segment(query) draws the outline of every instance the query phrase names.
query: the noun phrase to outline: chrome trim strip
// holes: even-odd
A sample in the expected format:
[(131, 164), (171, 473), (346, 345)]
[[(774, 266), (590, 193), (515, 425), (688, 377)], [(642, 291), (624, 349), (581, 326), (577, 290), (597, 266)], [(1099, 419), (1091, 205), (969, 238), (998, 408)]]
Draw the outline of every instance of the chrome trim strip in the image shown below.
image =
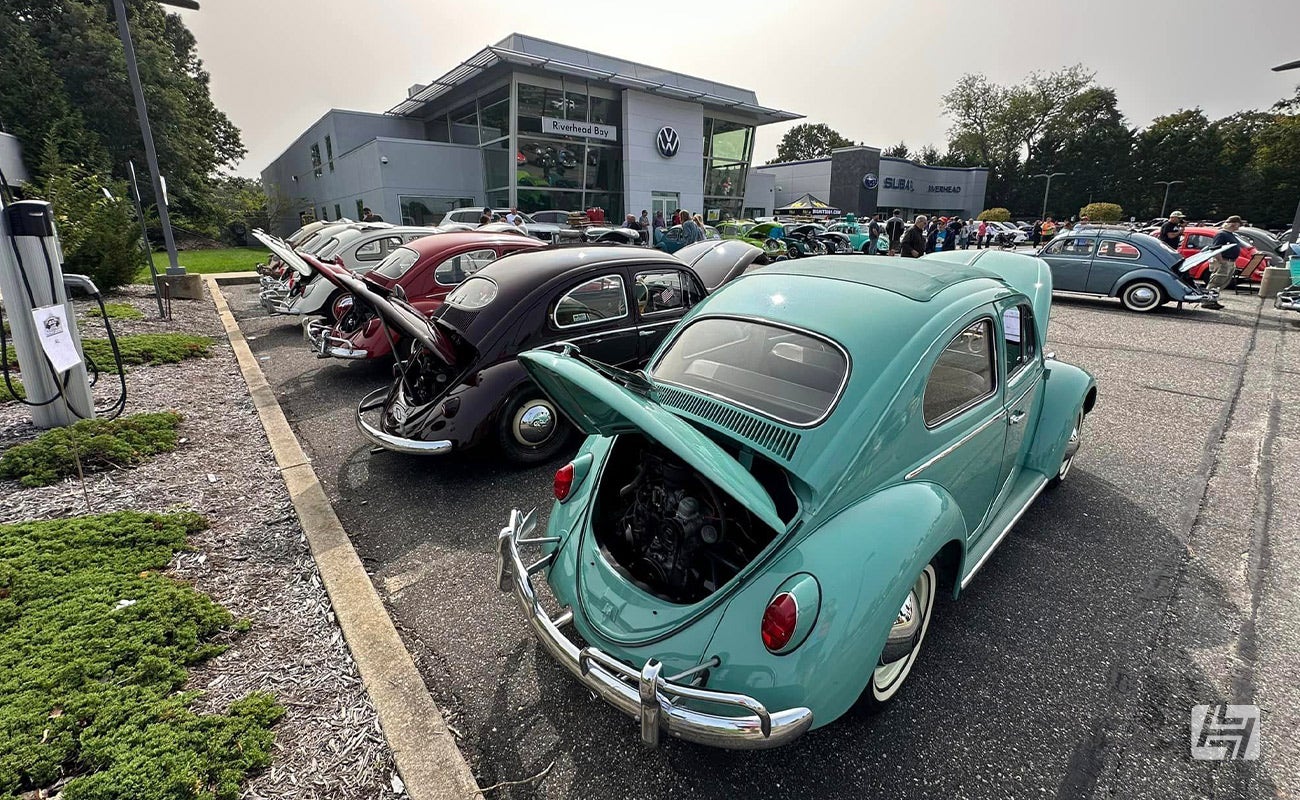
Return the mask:
[[(755, 698), (739, 693), (707, 689), (663, 677), (661, 663), (652, 657), (639, 670), (594, 647), (580, 648), (559, 629), (573, 618), (571, 609), (552, 619), (541, 605), (519, 552), (519, 544), (525, 543), (537, 524), (534, 510), (526, 514), (512, 510), (508, 525), (500, 531), (498, 542), (498, 588), (514, 595), (543, 649), (594, 694), (624, 714), (639, 721), (641, 739), (648, 747), (657, 745), (662, 731), (687, 741), (729, 749), (765, 749), (783, 745), (805, 733), (813, 724), (813, 711), (801, 706), (771, 713)], [(703, 712), (683, 704), (682, 700), (724, 705), (747, 713), (737, 716)]]
[(986, 429), (995, 423), (1002, 420), (1006, 413), (1005, 409), (1000, 409), (994, 416), (979, 425), (964, 436), (906, 474), (903, 480), (912, 480), (925, 470), (952, 453), (971, 440)]
[(978, 571), (982, 567), (1027, 510), (1044, 490), (1048, 482), (1046, 478), (1042, 478), (1038, 486), (1025, 504), (1020, 508), (1012, 519), (999, 534), (992, 544), (983, 554), (978, 561), (967, 573), (962, 579), (960, 588), (965, 589)]

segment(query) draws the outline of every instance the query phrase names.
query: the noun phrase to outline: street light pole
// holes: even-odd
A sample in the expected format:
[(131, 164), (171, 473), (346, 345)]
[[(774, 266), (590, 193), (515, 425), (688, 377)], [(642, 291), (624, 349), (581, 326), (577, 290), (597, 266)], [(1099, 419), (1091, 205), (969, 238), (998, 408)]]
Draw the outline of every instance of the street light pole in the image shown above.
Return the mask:
[[(135, 52), (127, 21), (123, 0), (113, 0), (120, 38), (123, 44), (128, 74), (133, 94), (160, 221), (169, 261), (166, 275), (185, 275), (185, 269), (179, 265), (175, 242), (171, 226), (154, 142), (139, 74)], [(167, 4), (197, 10), (198, 4), (192, 0), (166, 0)]]
[[(1292, 227), (1292, 241), (1300, 241), (1300, 204), (1298, 204), (1296, 213)], [(1279, 65), (1272, 68), (1273, 71), (1278, 72), (1300, 68), (1300, 60), (1297, 60)]]
[(1166, 187), (1159, 217), (1165, 218), (1167, 203), (1171, 187), (1174, 185), (1181, 185), (1186, 182), (1179, 180), (1175, 180), (1173, 181), (1154, 181), (1154, 185), (1165, 185)]
[(1042, 211), (1040, 217), (1045, 220), (1047, 213), (1048, 199), (1052, 177), (1063, 176), (1067, 174), (1063, 172), (1054, 172), (1050, 173), (1042, 173), (1031, 176), (1033, 178), (1046, 178)]

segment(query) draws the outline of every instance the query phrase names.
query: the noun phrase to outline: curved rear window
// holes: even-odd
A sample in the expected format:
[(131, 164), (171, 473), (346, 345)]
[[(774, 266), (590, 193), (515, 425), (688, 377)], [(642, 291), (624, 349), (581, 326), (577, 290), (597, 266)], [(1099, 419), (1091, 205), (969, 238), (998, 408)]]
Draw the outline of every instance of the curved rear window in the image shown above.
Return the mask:
[(322, 259), (327, 259), (332, 257), (338, 248), (340, 241), (337, 237), (331, 237), (319, 249), (315, 250), (313, 254)]
[(392, 252), (376, 266), (375, 272), (391, 279), (399, 279), (415, 264), (419, 257), (418, 253), (408, 248), (400, 247)]
[(661, 355), (650, 372), (653, 378), (689, 388), (730, 402), (794, 426), (811, 426), (823, 420), (834, 406), (848, 377), (848, 358), (838, 345), (807, 333), (760, 322), (727, 318), (701, 318), (687, 326)]
[(481, 277), (472, 277), (462, 283), (448, 295), (445, 302), (449, 305), (464, 310), (477, 310), (486, 306), (496, 297), (498, 290), (497, 285), (491, 280)]

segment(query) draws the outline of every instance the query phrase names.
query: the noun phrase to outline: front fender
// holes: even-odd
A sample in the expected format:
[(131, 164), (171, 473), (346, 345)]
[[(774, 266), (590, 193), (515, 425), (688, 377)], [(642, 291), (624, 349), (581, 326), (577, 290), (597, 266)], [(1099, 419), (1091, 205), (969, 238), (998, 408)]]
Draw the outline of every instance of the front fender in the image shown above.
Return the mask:
[[(721, 664), (709, 678), (709, 688), (744, 692), (760, 698), (771, 709), (805, 706), (814, 711), (814, 728), (831, 722), (850, 708), (864, 690), (904, 598), (921, 569), (947, 546), (960, 556), (954, 565), (960, 574), (966, 531), (959, 506), (941, 486), (913, 481), (888, 488), (837, 514), (798, 541), (779, 560), (732, 597), (706, 653), (720, 657)], [(804, 643), (787, 655), (771, 655), (762, 644), (759, 627), (766, 607), (781, 583), (798, 572), (813, 575), (820, 587), (821, 603), (813, 629)]]
[(1026, 460), (1026, 466), (1049, 476), (1057, 475), (1072, 427), (1079, 412), (1088, 413), (1096, 402), (1097, 395), (1096, 382), (1092, 375), (1077, 366), (1049, 359), (1047, 363), (1048, 370), (1044, 390), (1044, 398), (1032, 445)]
[(1180, 281), (1170, 271), (1144, 267), (1129, 271), (1116, 280), (1110, 288), (1109, 295), (1113, 297), (1119, 296), (1122, 288), (1129, 283), (1138, 279), (1146, 279), (1154, 281), (1160, 285), (1170, 299), (1177, 301), (1182, 301), (1190, 290), (1188, 286)]

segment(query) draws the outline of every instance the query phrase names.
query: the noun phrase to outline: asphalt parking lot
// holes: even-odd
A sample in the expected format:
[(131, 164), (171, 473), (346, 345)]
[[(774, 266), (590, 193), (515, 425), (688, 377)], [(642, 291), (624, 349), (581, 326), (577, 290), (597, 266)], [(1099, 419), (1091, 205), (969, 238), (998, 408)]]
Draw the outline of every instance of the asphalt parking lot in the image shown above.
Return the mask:
[[(294, 319), (268, 317), (257, 307), (255, 286), (226, 287), (229, 303), (418, 664), (483, 786), (531, 777), (554, 765), (544, 779), (498, 790), (492, 796), (567, 798), (767, 797), (1300, 797), (1300, 658), (1300, 597), (1293, 579), (1300, 567), (1297, 509), (1281, 501), (1296, 463), (1300, 423), (1285, 411), (1300, 402), (1300, 314), (1286, 318), (1253, 296), (1226, 296), (1224, 312), (1167, 309), (1150, 316), (1129, 315), (1110, 300), (1058, 298), (1049, 326), (1049, 350), (1096, 375), (1101, 399), (1087, 423), (1083, 448), (1068, 481), (1033, 505), (959, 601), (938, 608), (920, 661), (898, 703), (881, 717), (851, 714), (779, 751), (722, 753), (669, 740), (656, 752), (641, 748), (635, 723), (593, 699), (537, 648), (513, 604), (495, 588), (495, 537), (511, 507), (549, 506), (552, 465), (521, 471), (500, 466), (490, 451), (425, 459), (371, 450), (352, 425), (356, 400), (388, 380), (390, 365), (317, 360), (306, 348)], [(1193, 704), (1252, 703), (1264, 708), (1261, 761), (1197, 762), (1189, 757), (1189, 714)]]

